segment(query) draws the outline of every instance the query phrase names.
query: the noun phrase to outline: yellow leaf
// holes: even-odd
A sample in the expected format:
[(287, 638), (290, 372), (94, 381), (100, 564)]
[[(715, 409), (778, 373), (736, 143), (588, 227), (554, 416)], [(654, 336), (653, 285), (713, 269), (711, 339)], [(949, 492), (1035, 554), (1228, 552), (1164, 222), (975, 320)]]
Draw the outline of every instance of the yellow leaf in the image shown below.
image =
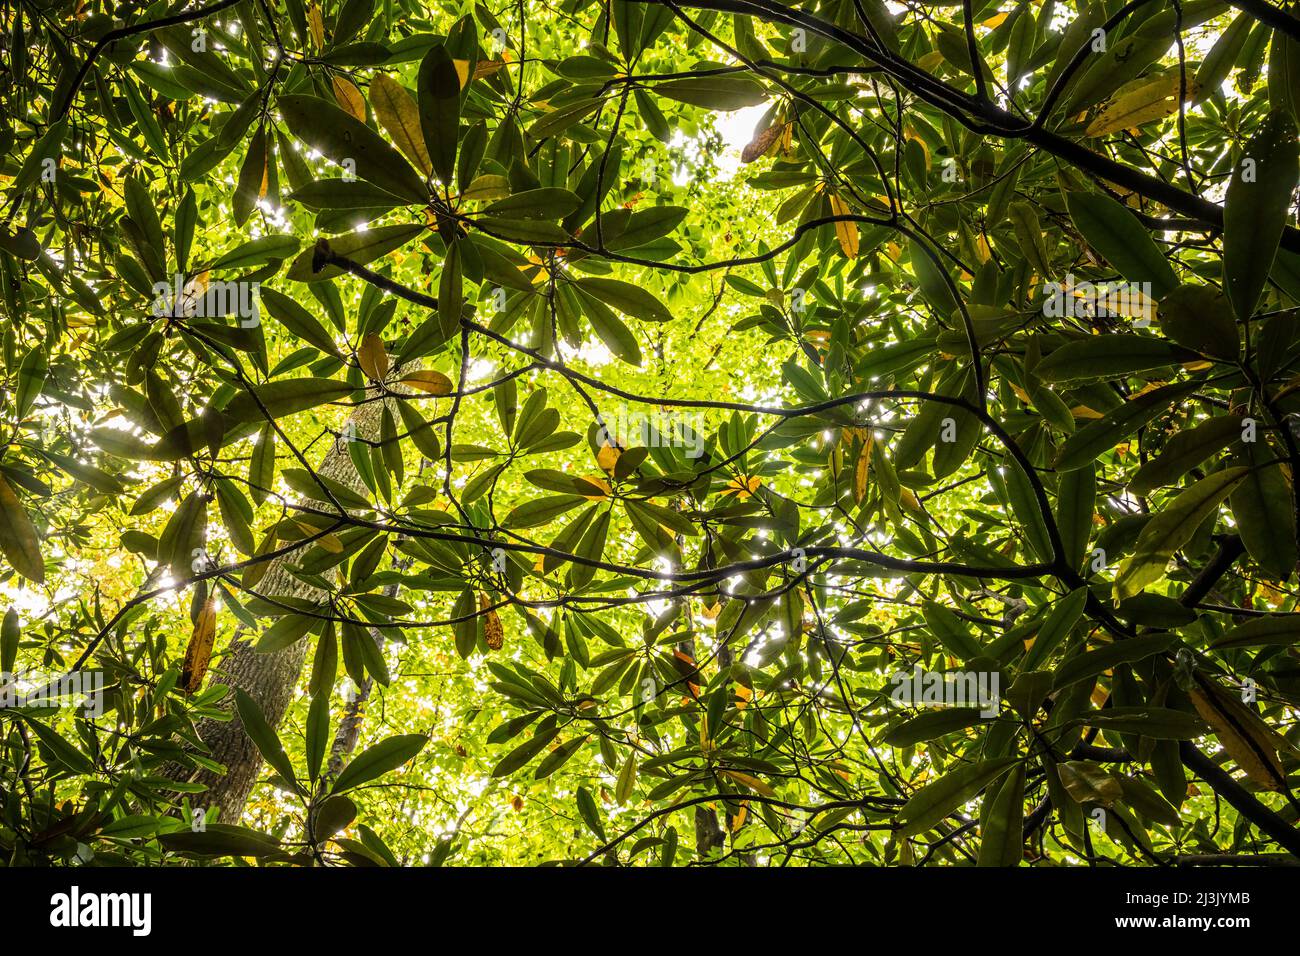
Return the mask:
[(793, 122), (785, 124), (780, 144), (780, 151), (789, 158), (792, 158), (792, 148)]
[(761, 485), (761, 480), (756, 476), (742, 476), (732, 479), (721, 493), (724, 495), (733, 494), (740, 500), (744, 500), (752, 496)]
[(317, 50), (323, 49), (325, 42), (325, 35), (323, 19), (319, 5), (313, 1), (307, 9), (310, 33), (314, 46)]
[(420, 370), (405, 374), (398, 380), (403, 384), (407, 385), (432, 395), (441, 396), (449, 395), (453, 390), (453, 384), (447, 376), (439, 372), (431, 370)]
[(931, 156), (929, 146), (913, 127), (907, 127), (905, 130), (905, 138), (909, 140), (914, 140), (919, 144), (923, 151), (925, 167), (928, 171), (931, 167)]
[(611, 494), (611, 489), (609, 485), (603, 478), (594, 476), (580, 476), (577, 480), (591, 486), (591, 493), (578, 492), (584, 495), (588, 500), (600, 500), (607, 497)]
[(502, 60), (481, 60), (476, 62), (473, 75), (473, 79), (481, 79), (494, 73), (505, 65), (504, 53)]
[[(859, 248), (859, 236), (856, 222), (850, 221), (836, 220), (835, 225), (836, 235), (843, 253), (848, 258), (856, 258)], [(837, 216), (846, 216), (851, 214), (847, 207), (839, 197), (833, 194), (829, 197), (832, 215)]]
[(371, 332), (366, 334), (357, 353), (358, 362), (363, 372), (373, 381), (382, 381), (388, 372), (389, 360), (382, 339), (375, 333)]
[(764, 796), (775, 799), (777, 795), (770, 786), (758, 778), (744, 772), (728, 769), (719, 769), (718, 773), (743, 785)]
[(339, 105), (347, 112), (363, 124), (366, 119), (365, 102), (359, 89), (349, 80), (339, 75), (333, 75), (331, 79), (334, 96)]
[(397, 148), (427, 177), (432, 173), (432, 163), (424, 140), (416, 101), (402, 85), (385, 74), (377, 74), (372, 80), (370, 86), (370, 102), (378, 122), (392, 139)]
[(871, 453), (872, 440), (869, 436), (862, 444), (855, 464), (854, 481), (854, 491), (855, 503), (861, 504), (866, 497)]
[(180, 686), (186, 693), (193, 693), (200, 687), (209, 665), (215, 637), (216, 621), (216, 602), (210, 596), (205, 602), (195, 623), (185, 656), (180, 679)]
[(612, 473), (617, 462), (622, 453), (619, 449), (609, 444), (603, 444), (597, 453), (596, 458), (598, 466), (607, 473)]
[[(1085, 129), (1085, 135), (1092, 137), (1101, 136), (1119, 130), (1139, 127), (1144, 124), (1173, 114), (1179, 110), (1178, 97), (1181, 80), (1177, 69), (1165, 73), (1133, 80), (1120, 88), (1107, 102)], [(1191, 77), (1186, 80), (1185, 96), (1190, 99), (1195, 95), (1197, 88)]]
[(942, 53), (937, 50), (932, 51), (920, 57), (917, 61), (917, 66), (928, 72), (932, 72), (936, 67), (944, 61)]
[(1279, 792), (1284, 789), (1285, 774), (1276, 750), (1276, 735), (1258, 715), (1225, 690), (1197, 674), (1198, 686), (1192, 688), (1190, 694), (1193, 704), (1200, 715), (1212, 728), (1227, 752), (1250, 779), (1264, 789)]
[(508, 179), (502, 175), (486, 174), (475, 178), (464, 191), (461, 198), (465, 200), (476, 201), (486, 201), (504, 198), (510, 195), (510, 188)]

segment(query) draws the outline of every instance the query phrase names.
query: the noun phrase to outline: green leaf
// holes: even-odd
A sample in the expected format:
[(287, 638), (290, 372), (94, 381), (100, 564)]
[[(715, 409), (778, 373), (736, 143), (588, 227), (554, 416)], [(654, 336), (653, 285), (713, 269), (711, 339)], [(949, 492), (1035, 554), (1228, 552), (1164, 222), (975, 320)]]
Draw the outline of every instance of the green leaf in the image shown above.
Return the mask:
[(981, 655), (982, 649), (980, 645), (969, 633), (959, 618), (947, 608), (933, 602), (925, 602), (923, 609), (925, 621), (934, 635), (948, 651), (963, 662), (968, 661)]
[(268, 414), (275, 419), (350, 396), (355, 389), (352, 385), (328, 379), (312, 378), (298, 378), (271, 382), (237, 394), (222, 411), (229, 420), (236, 422), (251, 422), (264, 420)]
[(21, 630), (19, 612), (15, 607), (11, 606), (6, 612), (3, 619), (3, 623), (0, 627), (0, 673), (13, 673), (21, 636)]
[(1238, 415), (1215, 416), (1189, 429), (1177, 432), (1168, 441), (1158, 456), (1147, 461), (1134, 475), (1127, 486), (1133, 494), (1147, 495), (1161, 486), (1172, 484), (1208, 458), (1241, 438), (1243, 431), (1243, 417)]
[(329, 178), (309, 182), (296, 189), (288, 198), (311, 209), (335, 210), (340, 209), (381, 210), (394, 208), (401, 204), (401, 200), (379, 187), (363, 181), (338, 178)]
[(460, 80), (451, 56), (443, 44), (437, 44), (430, 48), (420, 64), (417, 85), (417, 95), (421, 128), (435, 174), (442, 183), (449, 186), (453, 183), (459, 129), (460, 107)]
[[(286, 259), (299, 250), (300, 242), (296, 236), (272, 234), (245, 242), (219, 257), (209, 268), (214, 271), (225, 270), (231, 271), (244, 270), (273, 261)], [(262, 288), (261, 292), (264, 299), (266, 290)]]
[(768, 94), (763, 86), (749, 77), (721, 75), (680, 78), (659, 83), (654, 88), (655, 93), (676, 101), (717, 111), (732, 111), (761, 104), (767, 100)]
[(508, 776), (524, 766), (558, 735), (559, 729), (552, 725), (545, 725), (538, 728), (533, 737), (519, 745), (497, 763), (491, 773), (492, 777)]
[(1080, 723), (1097, 728), (1105, 732), (1137, 734), (1155, 739), (1193, 739), (1209, 732), (1209, 727), (1193, 713), (1155, 706), (1127, 706), (1087, 712), (1078, 719)]
[(1120, 203), (1106, 195), (1089, 192), (1070, 192), (1065, 195), (1067, 208), (1076, 227), (1088, 243), (1122, 275), (1131, 282), (1150, 282), (1156, 298), (1162, 298), (1178, 285), (1177, 277), (1164, 255), (1136, 216)]
[(83, 774), (93, 774), (96, 768), (93, 761), (74, 745), (52, 728), (35, 719), (23, 715), (19, 715), (25, 724), (32, 729), (48, 752), (50, 758), (74, 773)]
[(1057, 522), (1063, 547), (1063, 558), (1070, 568), (1078, 570), (1082, 564), (1092, 532), (1096, 495), (1096, 471), (1090, 461), (1079, 467), (1062, 473), (1058, 483)]
[(966, 764), (950, 771), (913, 794), (899, 811), (897, 818), (900, 827), (898, 833), (900, 837), (914, 836), (929, 830), (968, 802), (987, 786), (1008, 771), (1020, 758), (1006, 757)]
[(429, 741), (424, 734), (410, 734), (390, 737), (368, 748), (353, 759), (343, 770), (331, 788), (331, 794), (339, 794), (355, 788), (405, 764), (416, 756)]
[(1038, 629), (1034, 642), (1027, 654), (1021, 668), (1021, 672), (1029, 672), (1037, 670), (1066, 637), (1081, 617), (1087, 601), (1088, 591), (1087, 587), (1079, 587), (1058, 601)]
[(357, 176), (408, 202), (422, 204), (428, 200), (429, 192), (422, 178), (406, 161), (399, 152), (373, 130), (334, 104), (314, 95), (280, 95), (276, 101), (281, 114), (292, 133), (337, 164), (347, 168), (350, 161)]
[(584, 503), (588, 499), (580, 495), (560, 495), (533, 500), (516, 507), (504, 519), (503, 526), (507, 528), (520, 529), (534, 527), (545, 524), (562, 514)]
[(1298, 559), (1294, 503), (1291, 486), (1283, 473), (1281, 462), (1274, 460), (1267, 447), (1255, 442), (1247, 445), (1251, 466), (1244, 479), (1231, 494), (1230, 505), (1238, 531), (1249, 555), (1268, 577), (1275, 580), (1285, 580), (1295, 571)]
[(575, 284), (583, 291), (626, 314), (647, 321), (664, 322), (672, 320), (672, 314), (658, 298), (643, 288), (618, 280), (600, 277), (583, 277), (575, 280)]
[[(424, 231), (425, 227), (418, 224), (400, 224), (359, 231), (323, 240), (330, 253), (363, 265), (405, 245)], [(305, 249), (294, 261), (285, 276), (292, 281), (317, 282), (343, 275), (344, 270), (336, 265), (326, 265), (318, 271), (313, 270), (313, 261), (317, 253), (316, 247)]]
[(313, 832), (314, 837), (320, 842), (330, 838), (350, 825), (356, 818), (358, 811), (356, 804), (349, 797), (335, 793), (324, 800), (317, 811)]
[(1249, 470), (1244, 467), (1232, 467), (1205, 477), (1180, 493), (1145, 525), (1138, 539), (1134, 552), (1121, 563), (1114, 585), (1115, 598), (1117, 602), (1138, 594), (1148, 585), (1162, 578), (1175, 553), (1190, 539), (1200, 525), (1245, 478)]
[(602, 820), (595, 802), (589, 791), (584, 787), (579, 787), (576, 797), (580, 815), (587, 827), (604, 843), (607, 839)]
[(1211, 642), (1212, 647), (1227, 648), (1261, 646), (1276, 646), (1289, 647), (1300, 644), (1300, 614), (1270, 614), (1265, 616), (1253, 618), (1229, 630)]
[(943, 318), (951, 317), (959, 308), (946, 274), (923, 245), (915, 241), (910, 244), (912, 269), (923, 296), (938, 313)]
[(1164, 334), (1182, 346), (1225, 361), (1236, 361), (1240, 347), (1237, 326), (1227, 298), (1218, 290), (1208, 286), (1182, 285), (1172, 291), (1158, 304), (1158, 323)]
[(961, 708), (953, 707), (929, 711), (904, 721), (884, 734), (881, 741), (891, 746), (902, 748), (972, 727), (987, 722), (990, 718), (983, 716), (979, 708)]
[(259, 705), (246, 691), (237, 687), (235, 691), (235, 703), (239, 718), (245, 732), (254, 743), (265, 760), (284, 780), (296, 786), (297, 782), (292, 765), (275, 731), (267, 721)]
[(284, 294), (270, 288), (261, 288), (260, 293), (261, 301), (266, 305), (271, 315), (295, 335), (324, 352), (342, 358), (332, 337), (320, 323), (300, 304)]
[(45, 577), (44, 562), (40, 552), (37, 531), (8, 481), (0, 475), (0, 549), (16, 571), (37, 584), (43, 583)]
[(1168, 633), (1159, 633), (1117, 641), (1094, 650), (1081, 653), (1067, 659), (1055, 670), (1053, 688), (1059, 690), (1079, 681), (1094, 677), (1120, 664), (1139, 661), (1165, 650), (1175, 641), (1175, 635)]
[(264, 858), (282, 855), (284, 851), (278, 841), (270, 835), (241, 826), (209, 823), (201, 830), (182, 830), (159, 834), (158, 841), (166, 850), (206, 857), (219, 857), (223, 856)]
[(617, 357), (631, 365), (640, 366), (643, 361), (641, 349), (635, 335), (618, 316), (601, 301), (575, 284), (561, 287), (562, 290), (573, 288), (584, 313), (604, 345)]
[(1024, 840), (1023, 826), (1025, 767), (1021, 762), (994, 788), (990, 788), (985, 797), (986, 807), (983, 817), (977, 867), (1016, 867), (1022, 861)]
[(306, 724), (305, 744), (306, 769), (309, 780), (314, 781), (318, 778), (325, 752), (330, 742), (329, 730), (330, 724), (329, 699), (327, 694), (317, 693), (312, 698), (309, 706)]
[(1104, 333), (1070, 342), (1054, 350), (1034, 368), (1035, 375), (1048, 383), (1090, 378), (1112, 378), (1199, 360), (1196, 353), (1151, 336), (1119, 333)]
[(246, 222), (262, 196), (263, 187), (268, 181), (268, 165), (271, 159), (265, 127), (258, 127), (250, 141), (239, 171), (235, 192), (232, 202), (232, 212), (235, 225), (242, 226)]
[(18, 371), (18, 386), (15, 399), (16, 412), (19, 420), (25, 418), (44, 388), (48, 370), (47, 349), (41, 345), (30, 350), (23, 359)]
[(581, 747), (590, 739), (590, 735), (583, 735), (561, 744), (553, 749), (538, 765), (534, 773), (534, 779), (539, 780), (546, 778), (559, 769), (572, 758)]
[(490, 203), (481, 211), (486, 214), (513, 219), (537, 219), (560, 220), (577, 209), (583, 201), (568, 189), (546, 187), (519, 192)]
[(1052, 466), (1059, 471), (1070, 471), (1090, 465), (1128, 436), (1161, 415), (1166, 413), (1195, 388), (1196, 383), (1184, 383), (1160, 387), (1138, 395), (1099, 419), (1091, 422), (1066, 439), (1056, 453)]
[(1238, 319), (1247, 320), (1252, 316), (1275, 259), (1283, 230), (1290, 216), (1291, 198), (1300, 177), (1300, 148), (1295, 121), (1280, 109), (1273, 109), (1244, 148), (1228, 187), (1224, 206), (1223, 267), (1227, 293)]
[(637, 248), (643, 246), (672, 232), (684, 218), (688, 211), (685, 207), (668, 205), (633, 211), (625, 228), (616, 236), (606, 240), (605, 248), (611, 251), (618, 251)]
[(296, 614), (287, 614), (277, 621), (261, 635), (256, 646), (257, 653), (274, 653), (285, 649), (298, 641), (320, 623), (317, 618)]

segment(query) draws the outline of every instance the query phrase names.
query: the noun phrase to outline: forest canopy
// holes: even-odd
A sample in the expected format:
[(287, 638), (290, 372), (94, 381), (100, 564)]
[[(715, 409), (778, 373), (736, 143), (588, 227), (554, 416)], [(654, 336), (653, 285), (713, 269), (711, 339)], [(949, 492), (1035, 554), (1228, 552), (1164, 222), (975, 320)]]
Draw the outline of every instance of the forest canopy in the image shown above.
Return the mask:
[(0, 6), (0, 308), (4, 312), (0, 447), (0, 859), (9, 865), (1160, 865), (1300, 854), (1300, 616), (1296, 589), (1300, 415), (1300, 12), (1286, 2), (578, 0), (417, 4), (406, 0), (13, 0)]

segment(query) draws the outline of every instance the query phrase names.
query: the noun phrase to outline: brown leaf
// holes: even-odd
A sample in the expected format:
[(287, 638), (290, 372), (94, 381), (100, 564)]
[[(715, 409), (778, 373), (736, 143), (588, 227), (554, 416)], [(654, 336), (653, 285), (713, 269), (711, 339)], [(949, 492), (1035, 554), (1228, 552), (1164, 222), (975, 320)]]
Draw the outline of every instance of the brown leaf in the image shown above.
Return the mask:
[(502, 648), (504, 641), (504, 629), (497, 612), (489, 607), (491, 603), (486, 594), (479, 593), (479, 610), (484, 613), (484, 632), (486, 644), (490, 650), (498, 650)]
[(751, 163), (766, 155), (782, 136), (790, 124), (773, 124), (755, 134), (754, 138), (743, 149), (741, 155), (741, 163)]

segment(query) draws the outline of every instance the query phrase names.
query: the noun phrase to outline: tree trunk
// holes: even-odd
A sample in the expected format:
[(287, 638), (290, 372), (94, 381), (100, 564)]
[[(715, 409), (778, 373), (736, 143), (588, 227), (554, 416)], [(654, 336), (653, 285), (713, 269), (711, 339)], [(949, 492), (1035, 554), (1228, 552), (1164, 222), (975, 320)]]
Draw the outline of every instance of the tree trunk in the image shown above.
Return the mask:
[[(173, 766), (168, 777), (207, 784), (207, 793), (196, 795), (195, 804), (205, 808), (217, 806), (221, 823), (237, 823), (262, 765), (262, 757), (236, 715), (228, 722), (205, 719), (198, 723), (198, 734), (211, 752), (211, 757), (226, 767), (226, 774)], [(257, 634), (243, 640), (237, 632), (221, 668), (215, 669), (209, 682), (241, 689), (258, 704), (271, 728), (278, 728), (291, 702), (311, 641), (304, 639), (281, 651), (262, 655), (254, 651)], [(301, 558), (297, 552), (273, 560), (256, 588), (259, 593), (274, 597), (313, 598), (321, 592), (290, 574), (286, 565)], [(369, 493), (352, 463), (346, 444), (335, 440), (317, 470), (317, 474), (340, 482), (360, 494), (369, 498)], [(374, 441), (379, 438), (382, 410), (388, 402), (378, 401), (360, 406), (349, 419), (358, 439)]]

